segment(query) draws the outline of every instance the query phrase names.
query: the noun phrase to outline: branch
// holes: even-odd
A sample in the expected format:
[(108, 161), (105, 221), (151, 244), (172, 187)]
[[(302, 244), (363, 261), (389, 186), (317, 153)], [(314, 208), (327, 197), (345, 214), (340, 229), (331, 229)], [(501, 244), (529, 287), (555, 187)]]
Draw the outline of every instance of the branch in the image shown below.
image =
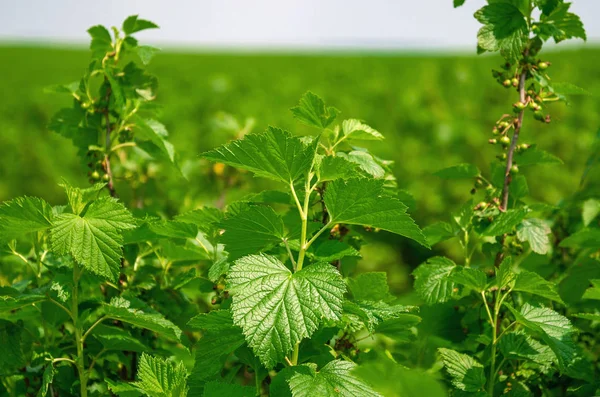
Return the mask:
[(117, 195), (114, 187), (113, 178), (110, 162), (111, 144), (111, 131), (110, 116), (109, 107), (110, 99), (112, 94), (112, 90), (107, 78), (105, 76), (105, 83), (107, 83), (107, 89), (105, 98), (106, 102), (106, 107), (104, 110), (105, 122), (106, 126), (105, 143), (105, 152), (104, 167), (105, 171), (109, 178), (107, 183), (107, 187), (112, 197), (116, 197)]
[[(506, 211), (508, 205), (509, 193), (509, 186), (512, 178), (510, 174), (513, 163), (514, 152), (516, 148), (522, 124), (525, 108), (519, 112), (515, 129), (507, 155), (507, 160), (504, 178), (504, 181), (502, 193), (502, 201), (500, 209), (502, 211)], [(525, 92), (525, 84), (527, 71), (523, 70), (520, 75), (519, 82), (519, 94), (520, 102), (526, 103)]]

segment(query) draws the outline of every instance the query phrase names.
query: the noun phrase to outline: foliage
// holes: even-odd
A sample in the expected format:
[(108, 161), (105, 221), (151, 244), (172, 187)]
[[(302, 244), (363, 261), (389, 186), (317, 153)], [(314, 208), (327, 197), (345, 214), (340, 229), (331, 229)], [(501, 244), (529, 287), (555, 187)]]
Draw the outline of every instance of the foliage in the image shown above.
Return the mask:
[[(0, 372), (3, 376), (0, 395), (235, 396), (366, 396), (445, 395), (446, 386), (452, 395), (593, 395), (597, 390), (597, 350), (592, 340), (597, 331), (600, 273), (598, 263), (598, 196), (585, 173), (579, 191), (555, 207), (528, 198), (528, 183), (517, 167), (562, 163), (557, 157), (533, 145), (518, 143), (528, 112), (545, 124), (551, 121), (541, 108), (585, 91), (574, 86), (553, 84), (546, 72), (550, 64), (537, 59), (544, 41), (586, 37), (580, 21), (562, 1), (492, 1), (475, 14), (483, 26), (477, 39), (480, 51), (500, 51), (506, 62), (493, 76), (504, 86), (516, 88), (519, 98), (512, 116), (503, 115), (494, 126), (490, 142), (503, 148), (488, 172), (466, 162), (435, 173), (449, 181), (472, 180), (474, 196), (446, 221), (421, 229), (411, 216), (416, 201), (398, 185), (389, 160), (381, 159), (364, 146), (384, 140), (383, 134), (360, 119), (340, 117), (343, 113), (309, 90), (290, 113), (309, 133), (301, 136), (273, 126), (260, 133), (236, 124), (236, 139), (203, 153), (199, 164), (211, 164), (213, 182), (226, 192), (249, 174), (257, 178), (252, 191), (238, 197), (221, 197), (211, 206), (194, 207), (176, 214), (161, 194), (169, 196), (166, 174), (183, 179), (188, 172), (182, 167), (164, 125), (157, 121), (157, 80), (144, 69), (157, 49), (141, 45), (131, 34), (158, 26), (132, 15), (118, 28), (91, 27), (91, 64), (80, 82), (51, 88), (72, 98), (72, 107), (58, 111), (48, 128), (73, 141), (92, 186), (78, 189), (64, 180), (65, 205), (52, 205), (43, 199), (23, 196), (0, 205), (0, 239), (5, 259), (17, 269), (0, 289)], [(407, 254), (458, 241), (464, 256), (452, 259), (434, 254), (414, 270), (416, 296), (398, 298), (390, 291), (387, 272), (359, 271), (358, 259), (372, 260), (368, 243), (391, 234), (400, 235)], [(587, 163), (594, 168), (596, 152)]]

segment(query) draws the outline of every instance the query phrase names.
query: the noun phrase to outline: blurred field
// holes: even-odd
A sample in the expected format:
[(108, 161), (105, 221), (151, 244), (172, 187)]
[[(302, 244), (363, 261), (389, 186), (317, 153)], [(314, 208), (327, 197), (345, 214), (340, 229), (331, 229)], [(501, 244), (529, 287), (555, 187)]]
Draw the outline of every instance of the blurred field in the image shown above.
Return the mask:
[[(255, 120), (254, 131), (273, 125), (303, 134), (311, 132), (293, 120), (288, 110), (306, 90), (311, 90), (342, 111), (341, 117), (364, 119), (389, 138), (375, 149), (382, 157), (396, 160), (395, 170), (400, 186), (415, 195), (417, 206), (414, 215), (422, 225), (445, 219), (443, 214), (469, 197), (470, 183), (444, 182), (430, 174), (435, 170), (462, 162), (473, 162), (485, 171), (497, 149), (486, 144), (493, 123), (516, 99), (516, 93), (510, 93), (493, 81), (490, 70), (498, 65), (499, 59), (491, 57), (463, 56), (361, 55), (244, 55), (179, 53), (163, 52), (156, 57), (150, 68), (160, 80), (159, 102), (165, 107), (161, 119), (167, 126), (185, 167), (196, 167), (198, 153), (230, 139), (222, 127), (224, 111), (243, 123), (250, 118)], [(61, 202), (63, 193), (57, 184), (61, 175), (82, 186), (85, 182), (70, 142), (48, 131), (45, 126), (54, 111), (68, 104), (68, 99), (43, 93), (44, 86), (77, 80), (87, 65), (88, 51), (29, 47), (0, 47), (0, 146), (0, 201), (24, 194), (45, 196), (52, 204)], [(544, 149), (562, 158), (566, 166), (537, 167), (529, 171), (531, 192), (535, 199), (553, 204), (576, 188), (592, 140), (600, 124), (597, 97), (578, 97), (571, 107), (556, 105), (551, 108), (555, 122), (547, 126), (528, 118), (522, 135), (524, 142), (535, 141)], [(550, 53), (547, 58), (554, 63), (550, 71), (556, 80), (575, 83), (596, 94), (600, 92), (600, 49), (589, 48)], [(210, 197), (216, 187), (208, 185), (192, 171), (188, 182), (176, 179), (169, 182), (175, 196), (182, 192)]]

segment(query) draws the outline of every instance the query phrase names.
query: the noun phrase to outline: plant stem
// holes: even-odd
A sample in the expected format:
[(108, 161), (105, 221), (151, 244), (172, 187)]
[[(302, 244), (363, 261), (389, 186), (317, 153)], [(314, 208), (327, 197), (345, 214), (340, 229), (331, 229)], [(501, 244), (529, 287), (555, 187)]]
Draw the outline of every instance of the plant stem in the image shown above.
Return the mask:
[(81, 270), (78, 264), (75, 261), (73, 271), (73, 282), (72, 303), (71, 312), (74, 320), (75, 340), (77, 351), (77, 357), (75, 361), (78, 372), (80, 384), (80, 397), (87, 397), (87, 376), (85, 368), (85, 360), (83, 346), (84, 339), (82, 335), (82, 330), (79, 317), (78, 316), (78, 303), (79, 305), (78, 297), (79, 281), (81, 274)]
[[(508, 207), (509, 189), (509, 185), (511, 181), (511, 170), (513, 163), (514, 151), (515, 151), (521, 128), (525, 109), (522, 109), (517, 116), (517, 122), (515, 126), (513, 135), (507, 155), (507, 161), (505, 171), (503, 188), (502, 193), (502, 199), (501, 210), (505, 211)], [(520, 75), (519, 80), (519, 98), (521, 103), (526, 103), (525, 90), (525, 84), (527, 73), (527, 71), (523, 70)]]
[(109, 104), (112, 92), (111, 86), (108, 83), (108, 80), (105, 76), (105, 83), (108, 85), (105, 98), (106, 102), (106, 107), (104, 111), (106, 132), (105, 137), (105, 171), (109, 178), (107, 183), (107, 187), (112, 197), (116, 197), (116, 192), (114, 187), (113, 178), (110, 162), (111, 144), (111, 130), (110, 117)]

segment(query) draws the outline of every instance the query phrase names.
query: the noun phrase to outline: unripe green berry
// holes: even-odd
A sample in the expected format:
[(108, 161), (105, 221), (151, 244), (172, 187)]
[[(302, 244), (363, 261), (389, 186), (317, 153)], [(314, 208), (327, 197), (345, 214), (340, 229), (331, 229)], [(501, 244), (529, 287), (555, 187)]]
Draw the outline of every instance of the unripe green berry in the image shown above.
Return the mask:
[(517, 165), (515, 164), (514, 163), (511, 167), (510, 173), (515, 174), (519, 173), (519, 169)]
[(519, 110), (523, 110), (526, 106), (523, 102), (520, 101), (513, 104), (513, 107)]
[(515, 87), (517, 87), (519, 83), (519, 80), (516, 78), (512, 78), (511, 80), (511, 84)]
[(100, 173), (99, 175), (98, 171), (93, 171), (90, 176), (92, 180), (95, 180), (96, 181), (100, 179)]
[(488, 141), (489, 143), (494, 145), (495, 144), (497, 143), (497, 140), (492, 138), (493, 139), (489, 139)]
[(510, 138), (508, 136), (504, 136), (500, 138), (500, 142), (504, 145), (506, 145), (510, 144)]
[(546, 62), (540, 62), (538, 63), (538, 67), (540, 70), (544, 70), (548, 68), (549, 64)]
[(509, 87), (511, 84), (511, 80), (507, 79), (503, 81), (502, 85), (505, 87)]
[(545, 120), (544, 119), (544, 115), (542, 111), (540, 110), (536, 111), (535, 110), (534, 117), (535, 119), (541, 121)]
[(110, 180), (110, 176), (108, 174), (104, 174), (103, 176), (102, 174), (102, 180), (105, 182), (109, 182)]

